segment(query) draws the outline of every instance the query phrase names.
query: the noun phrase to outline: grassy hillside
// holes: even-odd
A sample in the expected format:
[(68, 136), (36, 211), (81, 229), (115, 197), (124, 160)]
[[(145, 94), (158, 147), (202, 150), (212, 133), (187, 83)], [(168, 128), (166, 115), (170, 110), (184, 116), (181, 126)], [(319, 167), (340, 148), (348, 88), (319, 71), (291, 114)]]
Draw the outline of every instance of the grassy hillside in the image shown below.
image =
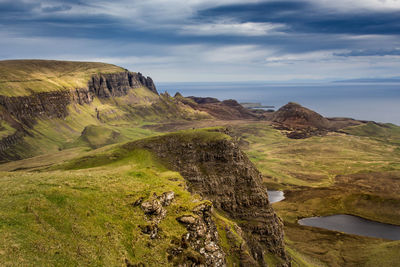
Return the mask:
[(19, 96), (28, 95), (32, 92), (42, 92), (86, 87), (88, 81), (93, 74), (102, 73), (112, 73), (125, 71), (123, 68), (109, 64), (93, 62), (79, 62), (65, 61), (43, 60), (8, 60), (4, 61), (0, 61), (0, 95), (11, 96)]
[[(179, 173), (168, 170), (149, 151), (133, 148), (129, 151), (119, 146), (111, 146), (89, 152), (66, 150), (56, 155), (48, 155), (17, 162), (5, 164), (0, 173), (0, 265), (50, 266), (122, 266), (128, 261), (132, 264), (146, 264), (146, 266), (169, 266), (173, 264), (168, 259), (168, 250), (188, 230), (175, 219), (183, 215), (191, 215), (193, 209), (203, 203), (210, 205), (207, 201), (200, 200), (199, 196), (192, 195), (186, 190), (185, 182)], [(141, 230), (150, 223), (141, 208), (133, 204), (140, 198), (146, 200), (169, 191), (175, 192), (175, 198), (170, 206), (166, 207), (166, 216), (159, 223), (160, 230), (158, 238), (153, 239)], [(228, 228), (234, 235), (236, 224), (223, 216), (214, 214), (221, 236), (221, 245), (226, 249), (230, 265), (237, 260), (238, 255), (230, 255), (232, 237), (228, 240), (225, 232)], [(206, 139), (227, 137), (217, 132), (201, 131), (185, 131), (174, 136), (187, 139), (196, 138)], [(195, 251), (188, 251), (190, 257), (197, 257)], [(28, 167), (28, 169), (10, 172), (21, 167)], [(151, 138), (141, 142), (151, 142)], [(236, 242), (241, 242), (238, 236)]]
[[(66, 171), (2, 173), (0, 181), (1, 187), (0, 252), (0, 263), (7, 265), (63, 266), (92, 265), (122, 266), (127, 258), (131, 263), (150, 263), (154, 266), (167, 264), (166, 251), (172, 238), (178, 238), (185, 232), (185, 228), (176, 221), (177, 216), (185, 214), (199, 204), (183, 187), (183, 180), (178, 173), (171, 172), (161, 166), (146, 151), (133, 151), (129, 157), (129, 164), (122, 164), (72, 171)], [(173, 190), (176, 194), (176, 201), (167, 210), (168, 216), (160, 223), (164, 236), (163, 240), (153, 240), (141, 233), (140, 225), (147, 225), (146, 219), (139, 207), (133, 207), (132, 203), (141, 197), (149, 198), (154, 193), (159, 194)]]
[(366, 124), (346, 128), (342, 131), (352, 135), (366, 137), (385, 142), (400, 145), (400, 127), (393, 124), (388, 123), (384, 124), (378, 124), (373, 122), (369, 122)]
[[(25, 158), (78, 146), (85, 146), (94, 148), (131, 139), (136, 139), (151, 135), (155, 132), (141, 128), (145, 125), (163, 121), (196, 120), (210, 117), (207, 113), (196, 110), (176, 100), (167, 94), (158, 95), (144, 86), (127, 91), (125, 96), (106, 98), (95, 97), (87, 104), (62, 98), (55, 108), (59, 107), (62, 117), (56, 117), (50, 112), (32, 112), (41, 107), (51, 106), (53, 99), (46, 99), (29, 102), (19, 103), (26, 100), (16, 100), (17, 104), (0, 106), (0, 117), (6, 118), (0, 122), (0, 139), (9, 137), (17, 131), (17, 138), (13, 138), (14, 142), (9, 146), (1, 152), (0, 162)], [(88, 82), (93, 74), (102, 73), (109, 73), (125, 71), (124, 69), (110, 64), (87, 62), (79, 62), (44, 60), (13, 60), (9, 61), (0, 61), (0, 95), (11, 96), (29, 95), (33, 92), (53, 91), (87, 87)], [(11, 109), (15, 106), (27, 112), (17, 115)], [(90, 127), (86, 133), (80, 136), (86, 127)]]

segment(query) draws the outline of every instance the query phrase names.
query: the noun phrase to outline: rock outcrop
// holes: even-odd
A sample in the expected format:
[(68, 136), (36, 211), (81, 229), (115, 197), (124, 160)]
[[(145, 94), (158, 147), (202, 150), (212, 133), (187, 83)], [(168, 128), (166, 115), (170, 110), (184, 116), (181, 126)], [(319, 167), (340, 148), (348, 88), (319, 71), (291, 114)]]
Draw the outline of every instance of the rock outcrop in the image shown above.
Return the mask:
[[(235, 220), (239, 221), (247, 244), (251, 251), (252, 256), (260, 266), (265, 266), (264, 255), (269, 253), (280, 259), (282, 265), (289, 265), (289, 260), (284, 248), (283, 229), (282, 223), (273, 210), (269, 203), (265, 188), (261, 186), (261, 174), (233, 141), (225, 138), (204, 140), (195, 136), (193, 138), (183, 137), (178, 134), (169, 135), (155, 138), (145, 141), (139, 141), (126, 144), (124, 148), (131, 149), (139, 147), (152, 151), (171, 168), (179, 172), (187, 181), (191, 192), (200, 194), (204, 198), (210, 200), (217, 209), (221, 210)], [(189, 221), (189, 218), (184, 220)]]
[(141, 226), (142, 232), (149, 235), (153, 239), (158, 238), (158, 235), (161, 230), (158, 225), (162, 219), (166, 216), (167, 211), (166, 211), (165, 207), (169, 206), (175, 197), (175, 193), (172, 191), (168, 191), (170, 192), (165, 192), (160, 196), (155, 195), (149, 200), (143, 202), (143, 198), (141, 198), (133, 204), (135, 206), (140, 205), (143, 211), (147, 217), (149, 224)]
[[(217, 228), (212, 218), (212, 205), (202, 204), (193, 209), (194, 216), (190, 215), (178, 217), (176, 220), (186, 226), (187, 232), (182, 236), (180, 240), (176, 240), (173, 242), (174, 246), (169, 249), (168, 252), (170, 261), (174, 263), (174, 265), (179, 265), (179, 261), (185, 264), (179, 266), (210, 266), (217, 267), (226, 266), (225, 253), (219, 245), (219, 238)], [(188, 248), (196, 252), (199, 256), (189, 252)]]
[(140, 73), (135, 73), (126, 71), (128, 72), (115, 73), (109, 74), (102, 74), (94, 75), (89, 82), (88, 86), (90, 92), (94, 93), (97, 97), (101, 98), (105, 98), (116, 97), (127, 95), (129, 90), (141, 87), (146, 87), (154, 93), (158, 94), (158, 93), (152, 79), (149, 77), (145, 77)]

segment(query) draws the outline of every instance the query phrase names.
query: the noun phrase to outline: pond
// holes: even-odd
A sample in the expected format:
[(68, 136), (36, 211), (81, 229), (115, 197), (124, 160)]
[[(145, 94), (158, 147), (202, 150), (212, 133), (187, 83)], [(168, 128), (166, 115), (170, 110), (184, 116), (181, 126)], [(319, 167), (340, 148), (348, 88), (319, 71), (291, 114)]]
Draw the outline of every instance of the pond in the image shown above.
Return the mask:
[(267, 192), (269, 201), (271, 204), (277, 202), (282, 201), (284, 198), (285, 200), (284, 193), (283, 191), (276, 191), (268, 190)]
[(400, 226), (392, 225), (369, 220), (360, 217), (349, 215), (339, 214), (335, 215), (320, 217), (315, 217), (303, 218), (297, 222), (301, 225), (310, 226), (322, 228), (330, 230), (338, 231), (346, 233), (351, 234), (370, 237), (380, 238), (392, 240), (400, 240)]

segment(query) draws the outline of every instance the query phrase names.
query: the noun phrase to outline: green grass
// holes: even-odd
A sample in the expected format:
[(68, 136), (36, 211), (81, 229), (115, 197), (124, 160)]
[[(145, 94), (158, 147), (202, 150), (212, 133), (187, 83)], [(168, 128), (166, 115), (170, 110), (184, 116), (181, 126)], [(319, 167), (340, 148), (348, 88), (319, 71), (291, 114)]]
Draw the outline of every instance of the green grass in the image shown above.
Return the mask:
[(335, 176), (341, 174), (350, 174), (362, 171), (383, 171), (400, 170), (400, 151), (397, 145), (365, 137), (354, 136), (342, 134), (332, 134), (322, 137), (313, 137), (305, 139), (289, 139), (276, 130), (267, 125), (259, 124), (240, 126), (235, 129), (249, 145), (245, 149), (250, 158), (265, 177), (265, 182), (275, 187), (286, 188), (293, 186), (328, 186), (333, 184)]
[[(121, 266), (127, 258), (132, 263), (145, 263), (151, 266), (160, 266), (169, 265), (166, 252), (173, 239), (179, 239), (186, 229), (175, 220), (183, 214), (191, 214), (191, 210), (203, 202), (185, 190), (184, 180), (178, 173), (168, 170), (155, 159), (150, 152), (143, 150), (134, 150), (119, 161), (97, 167), (81, 166), (85, 169), (42, 171), (30, 172), (0, 172), (0, 179), (0, 260), (4, 265), (65, 266), (92, 265)], [(164, 192), (173, 190), (177, 196), (171, 206), (167, 207), (167, 217), (158, 225), (162, 228), (161, 238), (153, 240), (146, 235), (142, 234), (139, 226), (148, 224), (141, 209), (132, 205), (139, 197), (149, 198), (155, 193), (159, 195)]]
[(112, 73), (126, 71), (122, 68), (114, 65), (102, 63), (92, 62), (54, 61), (56, 60), (7, 60), (5, 61), (0, 61), (0, 95), (13, 96), (22, 96), (31, 94), (33, 92), (43, 92), (81, 88), (85, 88), (90, 78), (93, 74), (104, 73)]
[[(174, 240), (180, 240), (182, 235), (188, 230), (175, 220), (182, 215), (193, 214), (192, 210), (201, 203), (210, 203), (187, 191), (185, 181), (179, 173), (170, 170), (150, 152), (141, 148), (141, 144), (159, 142), (166, 138), (189, 141), (211, 141), (230, 138), (221, 132), (218, 127), (198, 130), (189, 130), (168, 134), (161, 137), (150, 137), (139, 141), (102, 147), (96, 150), (86, 151), (79, 147), (58, 152), (54, 155), (45, 155), (21, 161), (0, 165), (0, 244), (0, 262), (5, 265), (54, 266), (124, 266), (126, 258), (132, 264), (144, 263), (148, 266), (171, 266), (172, 262), (167, 261), (167, 252)], [(142, 233), (140, 227), (149, 224), (141, 208), (132, 204), (140, 198), (149, 199), (155, 194), (159, 195), (168, 191), (175, 191), (175, 199), (171, 205), (167, 207), (167, 215), (159, 224), (161, 230), (159, 239), (150, 239), (148, 235)], [(228, 264), (238, 263), (240, 254), (234, 254), (243, 242), (242, 236), (236, 232), (236, 223), (216, 211), (213, 214), (220, 236), (220, 243), (228, 256)], [(93, 131), (103, 130), (95, 127)]]
[(96, 148), (111, 144), (127, 141), (128, 139), (122, 135), (121, 136), (121, 132), (115, 131), (105, 126), (88, 125), (90, 126), (86, 126), (81, 135), (78, 142), (82, 142), (87, 144), (88, 146), (92, 148)]
[(10, 135), (11, 135), (17, 131), (4, 121), (0, 121), (0, 139), (4, 137), (6, 137)]
[(400, 145), (400, 127), (393, 124), (378, 124), (371, 122), (367, 122), (369, 123), (361, 125), (345, 128), (343, 131), (352, 135), (366, 137), (385, 142)]
[(59, 166), (54, 166), (54, 168), (71, 169), (76, 169), (91, 168), (106, 165), (111, 165), (115, 164), (119, 165), (124, 164), (129, 164), (130, 158), (134, 155), (138, 156), (142, 151), (141, 147), (143, 147), (147, 144), (159, 144), (161, 145), (166, 142), (171, 142), (171, 138), (178, 142), (209, 142), (219, 140), (228, 140), (232, 137), (226, 135), (219, 130), (222, 128), (214, 127), (210, 128), (191, 130), (183, 130), (183, 131), (166, 134), (160, 136), (156, 136), (140, 139), (136, 141), (129, 142), (91, 151), (82, 156), (72, 160)]

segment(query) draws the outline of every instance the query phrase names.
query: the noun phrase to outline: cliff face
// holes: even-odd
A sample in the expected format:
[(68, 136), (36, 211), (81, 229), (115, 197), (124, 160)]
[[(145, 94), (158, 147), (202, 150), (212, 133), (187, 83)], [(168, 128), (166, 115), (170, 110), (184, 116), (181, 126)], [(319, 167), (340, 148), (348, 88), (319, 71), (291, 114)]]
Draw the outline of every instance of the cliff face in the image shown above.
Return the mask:
[(95, 97), (102, 98), (107, 98), (127, 95), (128, 91), (141, 87), (146, 87), (157, 95), (158, 93), (152, 80), (150, 77), (145, 77), (139, 73), (134, 73), (126, 71), (126, 72), (93, 75), (88, 83), (87, 88), (77, 88), (68, 90), (33, 93), (27, 96), (8, 96), (0, 95), (0, 119), (3, 120), (17, 131), (13, 134), (3, 137), (0, 141), (0, 162), (11, 160), (20, 159), (19, 157), (15, 157), (12, 152), (8, 152), (7, 150), (22, 140), (24, 136), (29, 135), (31, 130), (39, 118), (41, 119), (64, 118), (68, 116), (68, 105), (75, 103), (81, 105), (90, 104)]
[(64, 118), (67, 114), (67, 106), (70, 102), (70, 93), (66, 91), (61, 91), (55, 92), (38, 93), (27, 96), (12, 97), (0, 96), (0, 104), (8, 114), (17, 120), (21, 123), (29, 127), (32, 126), (36, 117), (56, 118)]
[(152, 79), (149, 77), (144, 77), (141, 73), (123, 72), (122, 73), (108, 74), (102, 74), (94, 75), (89, 82), (88, 86), (90, 92), (94, 93), (97, 97), (102, 98), (107, 98), (114, 97), (123, 96), (127, 94), (129, 90), (141, 87), (146, 87), (153, 92), (157, 94), (158, 93)]
[[(259, 266), (266, 266), (263, 256), (265, 252), (270, 253), (281, 260), (282, 265), (290, 265), (284, 248), (283, 229), (282, 223), (273, 210), (268, 201), (268, 197), (265, 190), (261, 185), (261, 174), (233, 141), (225, 139), (217, 140), (210, 140), (195, 139), (187, 140), (177, 135), (167, 135), (144, 143), (137, 142), (133, 145), (150, 150), (167, 163), (169, 167), (179, 172), (188, 182), (190, 191), (199, 194), (206, 199), (211, 200), (216, 208), (226, 213), (232, 218), (240, 222), (239, 224), (243, 231), (244, 236), (253, 258), (252, 262), (258, 262)], [(125, 148), (129, 148), (132, 144), (127, 144)]]

